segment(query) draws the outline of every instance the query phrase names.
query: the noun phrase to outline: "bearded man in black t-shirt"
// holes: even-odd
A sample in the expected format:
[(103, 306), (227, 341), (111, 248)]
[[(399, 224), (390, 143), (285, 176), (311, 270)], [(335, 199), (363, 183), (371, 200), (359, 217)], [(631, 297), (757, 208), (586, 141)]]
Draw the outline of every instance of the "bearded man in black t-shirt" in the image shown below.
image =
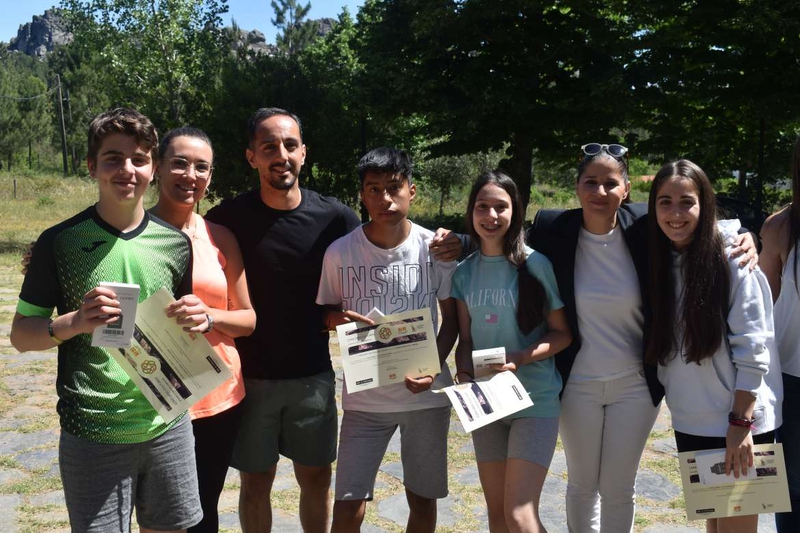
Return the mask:
[(261, 108), (254, 113), (248, 123), (249, 144), (246, 153), (247, 161), (259, 172), (260, 187), (223, 203), (209, 212), (206, 219), (227, 226), (238, 239), (245, 265), (251, 298), (257, 317), (256, 329), (251, 336), (237, 339), (236, 344), (241, 357), (246, 389), (242, 424), (232, 462), (241, 472), (240, 522), (245, 531), (268, 531), (271, 526), (270, 494), (280, 454), (291, 459), (300, 489), (300, 520), (305, 531), (326, 531), (329, 525), (331, 466), (336, 457), (337, 413), (335, 398), (335, 380), (328, 348), (328, 333), (323, 329), (322, 308), (314, 304), (324, 251), (332, 241), (348, 233), (361, 223), (354, 211), (337, 200), (299, 187), (298, 177), (306, 156), (300, 120), (288, 111), (275, 108)]

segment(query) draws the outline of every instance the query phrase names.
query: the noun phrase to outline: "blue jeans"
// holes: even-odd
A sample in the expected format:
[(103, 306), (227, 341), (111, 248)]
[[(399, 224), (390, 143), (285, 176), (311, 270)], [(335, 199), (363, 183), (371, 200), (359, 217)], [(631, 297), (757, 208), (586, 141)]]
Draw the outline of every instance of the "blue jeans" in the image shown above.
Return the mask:
[(785, 458), (790, 496), (793, 513), (776, 513), (776, 523), (778, 533), (795, 533), (800, 532), (800, 378), (783, 373), (784, 390), (783, 411), (783, 425), (777, 430), (778, 442), (782, 443)]

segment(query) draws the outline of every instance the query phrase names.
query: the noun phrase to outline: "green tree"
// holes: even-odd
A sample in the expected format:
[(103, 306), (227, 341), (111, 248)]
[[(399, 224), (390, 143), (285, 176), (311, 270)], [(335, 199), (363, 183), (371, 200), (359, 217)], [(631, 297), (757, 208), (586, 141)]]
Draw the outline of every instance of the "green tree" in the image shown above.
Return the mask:
[[(690, 0), (675, 6), (653, 1), (640, 2), (632, 14), (637, 25), (638, 52), (629, 68), (635, 72), (639, 122), (646, 124), (651, 136), (641, 147), (660, 159), (689, 158), (696, 162), (714, 179), (728, 177), (736, 170), (741, 177), (740, 190), (761, 207), (762, 182), (786, 175), (788, 156), (797, 128), (800, 104), (797, 94), (800, 81), (797, 59), (800, 55), (800, 3), (774, 0), (756, 2), (733, 0)], [(746, 176), (756, 182), (749, 192), (744, 189)]]
[(441, 153), (464, 153), (498, 149), (506, 143), (508, 159), (501, 164), (517, 182), (527, 205), (531, 187), (534, 152), (542, 159), (573, 159), (583, 141), (608, 138), (611, 128), (625, 124), (625, 95), (630, 92), (625, 67), (633, 52), (632, 39), (633, 30), (627, 18), (617, 15), (624, 2), (592, 0), (537, 1), (525, 0), (367, 0), (359, 16), (360, 41), (358, 51), (372, 84), (371, 101), (382, 107), (384, 113), (397, 115), (420, 113), (427, 117), (430, 137), (446, 136), (448, 140), (436, 149)]
[(316, 29), (314, 22), (305, 20), (311, 7), (310, 1), (304, 5), (296, 0), (272, 0), (271, 5), (276, 17), (270, 21), (280, 32), (277, 36), (276, 43), (279, 50), (290, 57), (294, 56), (315, 39)]
[(7, 170), (12, 170), (16, 156), (25, 149), (29, 166), (34, 148), (49, 144), (52, 112), (52, 99), (44, 77), (44, 69), (35, 60), (19, 54), (10, 54), (4, 51), (0, 55), (0, 120), (0, 156), (5, 159)]
[(136, 106), (146, 112), (162, 127), (180, 125), (206, 105), (205, 93), (217, 82), (221, 62), (230, 49), (221, 30), (221, 15), (227, 12), (226, 0), (62, 0), (66, 22), (75, 39), (69, 46), (78, 56), (90, 61), (103, 76), (105, 93), (113, 103)]
[(446, 200), (450, 199), (454, 191), (463, 188), (472, 182), (482, 173), (496, 168), (502, 157), (502, 151), (489, 153), (464, 154), (455, 156), (441, 156), (423, 160), (418, 166), (420, 175), (429, 182), (434, 185), (439, 192), (439, 215), (444, 216), (444, 204)]

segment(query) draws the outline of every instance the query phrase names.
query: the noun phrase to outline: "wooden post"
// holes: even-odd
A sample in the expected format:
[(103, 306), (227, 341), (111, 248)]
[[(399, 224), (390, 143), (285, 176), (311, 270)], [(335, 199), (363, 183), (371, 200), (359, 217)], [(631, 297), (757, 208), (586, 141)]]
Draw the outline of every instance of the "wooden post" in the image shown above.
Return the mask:
[(60, 128), (62, 147), (63, 175), (67, 177), (68, 173), (67, 150), (66, 143), (65, 120), (64, 115), (62, 89), (60, 79), (60, 75), (56, 74), (57, 92), (58, 105), (57, 107), (59, 115)]

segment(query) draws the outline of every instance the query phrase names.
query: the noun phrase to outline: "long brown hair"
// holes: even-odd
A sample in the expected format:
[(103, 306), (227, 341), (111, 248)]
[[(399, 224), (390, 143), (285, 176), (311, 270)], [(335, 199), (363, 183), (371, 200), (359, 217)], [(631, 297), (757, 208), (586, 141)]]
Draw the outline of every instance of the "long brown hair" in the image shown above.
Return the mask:
[(524, 214), (521, 198), (516, 185), (510, 177), (498, 170), (483, 173), (474, 183), (469, 196), (465, 224), (472, 241), (480, 244), (480, 237), (474, 228), (472, 216), (478, 194), (485, 185), (494, 185), (504, 190), (511, 199), (512, 216), (509, 227), (503, 238), (503, 255), (518, 269), (517, 322), (520, 330), (525, 336), (546, 319), (549, 309), (546, 292), (540, 281), (529, 272), (526, 266), (527, 255), (524, 243), (523, 229)]
[[(694, 163), (685, 159), (665, 164), (656, 175), (651, 186), (648, 203), (649, 223), (650, 294), (653, 311), (653, 323), (646, 356), (649, 363), (665, 365), (675, 348), (683, 347), (686, 361), (698, 363), (714, 354), (720, 347), (727, 329), (727, 315), (730, 286), (730, 276), (722, 237), (717, 229), (716, 204), (713, 189), (705, 173)], [(673, 256), (671, 242), (661, 230), (656, 219), (656, 199), (663, 184), (671, 178), (690, 179), (698, 191), (700, 210), (699, 220), (692, 239), (682, 257), (682, 271), (684, 291), (682, 301), (677, 300), (673, 275)], [(677, 331), (683, 331), (683, 339), (676, 339)]]

